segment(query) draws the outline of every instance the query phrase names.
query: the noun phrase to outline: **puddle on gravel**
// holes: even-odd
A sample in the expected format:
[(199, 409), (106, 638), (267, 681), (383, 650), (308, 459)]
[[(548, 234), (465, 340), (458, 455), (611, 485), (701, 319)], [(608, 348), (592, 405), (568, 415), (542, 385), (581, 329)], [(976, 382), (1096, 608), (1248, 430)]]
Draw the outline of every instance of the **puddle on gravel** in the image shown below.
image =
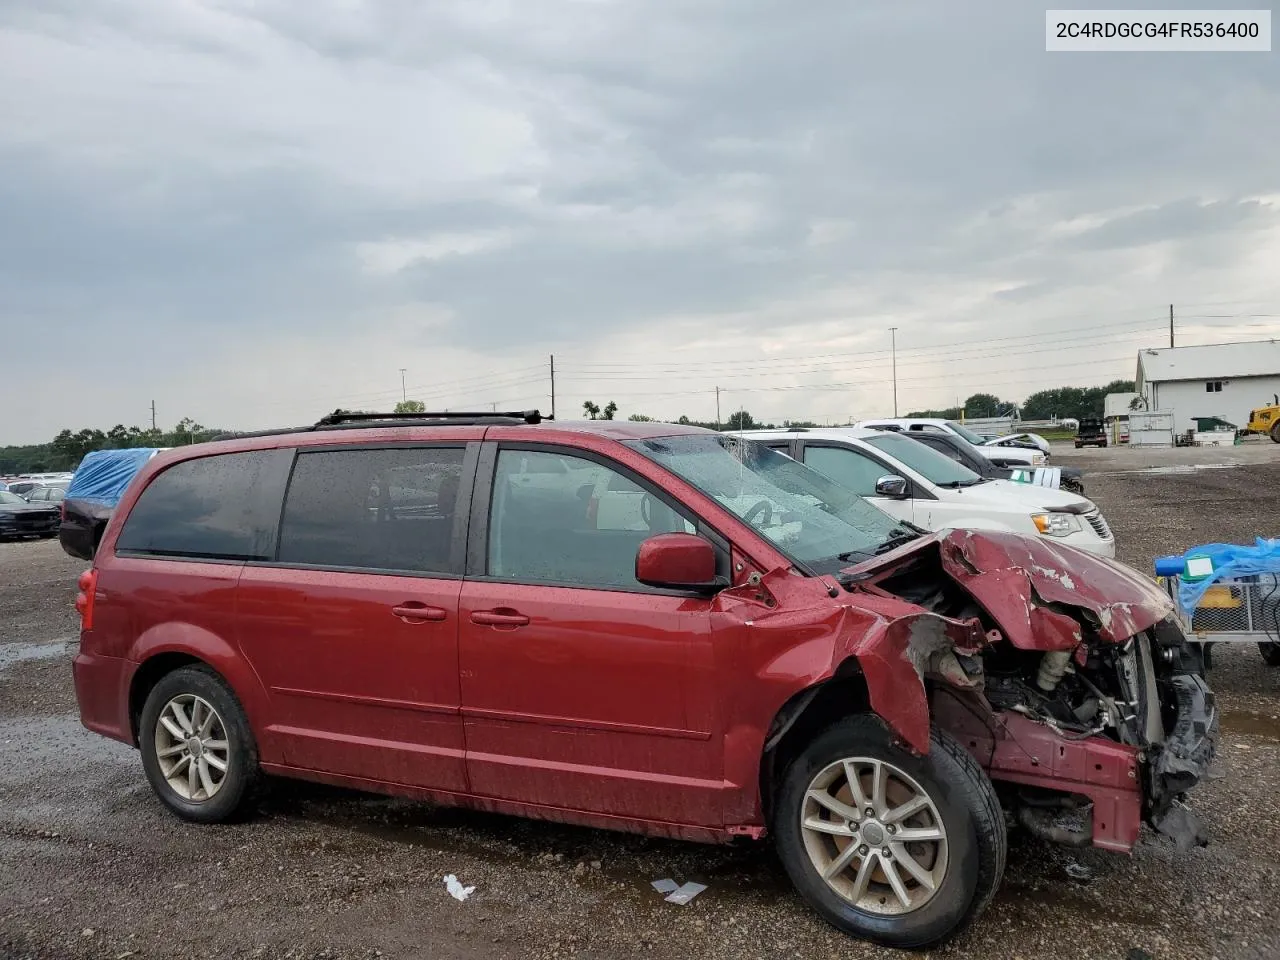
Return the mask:
[(1244, 466), (1243, 462), (1237, 461), (1229, 461), (1223, 463), (1162, 465), (1131, 470), (1109, 471), (1111, 476), (1179, 475), (1191, 474), (1205, 470), (1230, 469)]
[(1280, 741), (1280, 717), (1251, 711), (1237, 710), (1224, 710), (1220, 716), (1220, 724), (1222, 731), (1233, 734)]
[(50, 643), (24, 644), (18, 643), (0, 643), (0, 671), (17, 663), (57, 658), (67, 653), (69, 648), (69, 641), (58, 641)]

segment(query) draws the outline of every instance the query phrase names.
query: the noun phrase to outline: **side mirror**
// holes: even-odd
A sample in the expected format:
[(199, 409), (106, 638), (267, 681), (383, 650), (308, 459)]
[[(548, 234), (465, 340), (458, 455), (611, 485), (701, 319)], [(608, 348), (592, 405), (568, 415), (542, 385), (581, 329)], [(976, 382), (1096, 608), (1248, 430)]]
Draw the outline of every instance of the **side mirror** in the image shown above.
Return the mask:
[(636, 580), (649, 586), (680, 589), (714, 589), (724, 585), (716, 576), (716, 559), (714, 546), (703, 538), (687, 533), (667, 533), (653, 536), (643, 541), (638, 548), (635, 564)]
[(894, 499), (905, 499), (908, 495), (908, 483), (906, 479), (900, 476), (888, 475), (879, 478), (876, 483), (875, 488), (876, 495)]

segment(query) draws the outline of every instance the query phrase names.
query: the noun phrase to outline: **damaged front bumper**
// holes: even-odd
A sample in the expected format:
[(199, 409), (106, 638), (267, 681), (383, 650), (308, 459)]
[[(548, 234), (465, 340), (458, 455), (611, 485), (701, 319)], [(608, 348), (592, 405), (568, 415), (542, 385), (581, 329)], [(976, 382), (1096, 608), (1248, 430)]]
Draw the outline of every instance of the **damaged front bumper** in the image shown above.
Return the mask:
[[(1132, 850), (1144, 820), (1186, 846), (1203, 838), (1191, 812), (1178, 801), (1207, 774), (1218, 739), (1218, 716), (1212, 692), (1203, 679), (1203, 660), (1171, 616), (1171, 603), (1154, 585), (1128, 567), (1023, 537), (950, 530), (844, 572), (847, 589), (908, 600), (945, 621), (929, 632), (916, 622), (902, 647), (927, 689), (932, 722), (957, 737), (987, 770), (1027, 826), (1052, 840), (1118, 851)], [(1046, 822), (1045, 812), (1075, 813), (1073, 829)], [(959, 628), (968, 627), (968, 635), (958, 643)]]
[(1179, 800), (1205, 777), (1212, 761), (1218, 733), (1218, 717), (1211, 690), (1200, 676), (1186, 674), (1171, 678), (1178, 694), (1172, 731), (1160, 743), (1128, 744), (1098, 734), (1078, 740), (1019, 713), (991, 710), (983, 698), (968, 691), (939, 688), (933, 700), (934, 721), (957, 737), (987, 771), (992, 780), (1068, 798), (1084, 798), (1084, 830), (1060, 827), (1030, 815), (1020, 818), (1025, 825), (1054, 842), (1093, 846), (1116, 852), (1130, 852), (1135, 845), (1144, 821), (1173, 838), (1181, 849), (1205, 841), (1196, 816)]

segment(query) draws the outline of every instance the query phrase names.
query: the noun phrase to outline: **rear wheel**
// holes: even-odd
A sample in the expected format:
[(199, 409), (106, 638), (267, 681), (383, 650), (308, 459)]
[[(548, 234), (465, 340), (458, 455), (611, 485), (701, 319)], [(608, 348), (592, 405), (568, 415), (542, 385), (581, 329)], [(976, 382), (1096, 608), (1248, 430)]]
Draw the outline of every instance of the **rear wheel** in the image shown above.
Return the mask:
[(1270, 436), (1273, 442), (1280, 443), (1280, 421), (1278, 421), (1270, 428)]
[(233, 819), (245, 809), (259, 778), (256, 745), (242, 708), (229, 686), (211, 669), (204, 666), (183, 667), (165, 676), (150, 690), (139, 720), (139, 745), (146, 775), (159, 799), (181, 818), (198, 822), (212, 823)]
[(818, 736), (788, 767), (775, 807), (774, 830), (780, 857), (799, 893), (830, 923), (851, 934), (893, 947), (921, 948), (937, 944), (961, 930), (988, 905), (1002, 877), (1006, 854), (1005, 823), (991, 783), (976, 761), (946, 733), (933, 730), (929, 755), (919, 758), (896, 744), (879, 718), (865, 715), (843, 719)]

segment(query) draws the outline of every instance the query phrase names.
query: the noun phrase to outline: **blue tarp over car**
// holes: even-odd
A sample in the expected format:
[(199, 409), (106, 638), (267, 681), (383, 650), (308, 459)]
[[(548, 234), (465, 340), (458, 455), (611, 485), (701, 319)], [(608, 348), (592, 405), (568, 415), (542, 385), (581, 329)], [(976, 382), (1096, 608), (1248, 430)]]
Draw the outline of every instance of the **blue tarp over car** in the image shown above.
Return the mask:
[(76, 471), (66, 492), (66, 499), (89, 501), (113, 508), (119, 501), (128, 485), (147, 461), (159, 452), (161, 448), (134, 448), (128, 449), (95, 451), (87, 454)]
[(79, 559), (92, 560), (111, 514), (132, 481), (147, 462), (164, 448), (136, 448), (90, 452), (85, 456), (72, 478), (64, 497), (59, 538), (65, 552)]

